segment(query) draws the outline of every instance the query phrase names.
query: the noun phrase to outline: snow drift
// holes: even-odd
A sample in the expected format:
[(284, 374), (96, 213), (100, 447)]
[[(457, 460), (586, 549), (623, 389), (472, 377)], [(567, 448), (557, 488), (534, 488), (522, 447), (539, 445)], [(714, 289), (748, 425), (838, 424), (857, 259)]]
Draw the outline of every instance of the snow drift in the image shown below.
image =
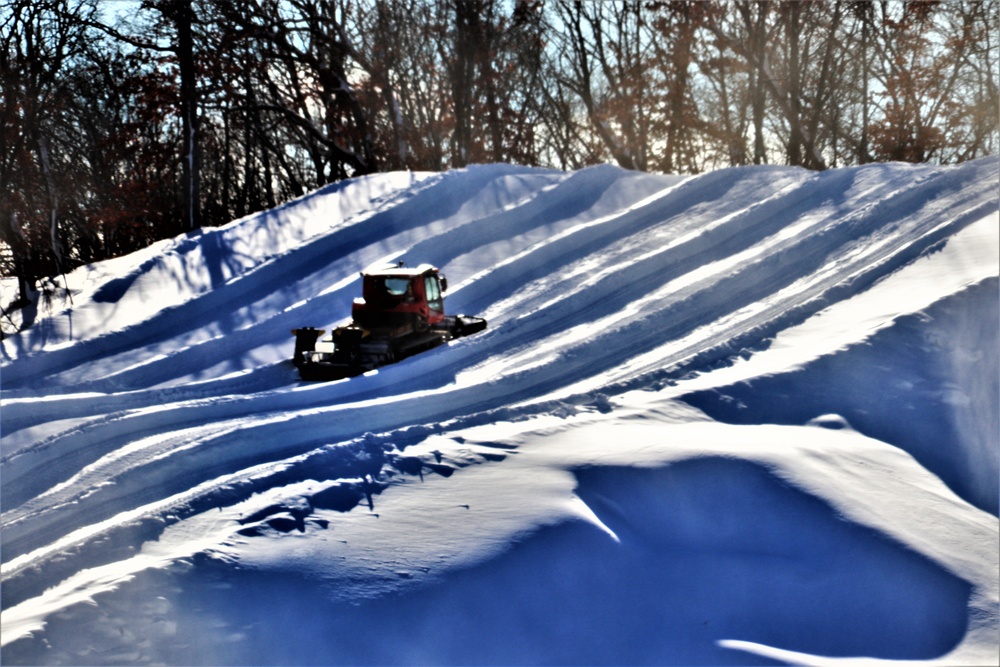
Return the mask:
[[(996, 663), (998, 656), (998, 533), (1000, 160), (987, 159), (952, 167), (890, 164), (814, 173), (782, 166), (729, 169), (689, 178), (637, 174), (604, 165), (571, 173), (493, 164), (439, 174), (383, 174), (335, 184), (277, 209), (164, 242), (131, 256), (79, 269), (67, 277), (73, 303), (61, 311), (28, 313), (34, 326), (2, 341), (2, 656), (5, 664), (583, 664), (837, 664), (859, 659), (954, 664)], [(490, 330), (349, 381), (302, 384), (289, 360), (294, 326), (328, 327), (347, 318), (365, 266), (397, 259), (435, 264), (450, 278), (446, 309), (488, 317)]]

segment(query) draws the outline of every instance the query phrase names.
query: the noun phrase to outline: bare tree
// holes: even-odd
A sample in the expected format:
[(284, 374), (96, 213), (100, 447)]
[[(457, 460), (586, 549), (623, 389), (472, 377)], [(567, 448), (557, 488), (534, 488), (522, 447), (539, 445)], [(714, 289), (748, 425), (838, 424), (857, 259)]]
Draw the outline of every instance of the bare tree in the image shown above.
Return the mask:
[(989, 41), (998, 19), (996, 2), (912, 3), (900, 4), (883, 0), (877, 5), (878, 57), (875, 78), (883, 90), (882, 101), (877, 107), (878, 119), (871, 131), (875, 156), (879, 159), (917, 161), (939, 160), (951, 161), (985, 153), (985, 139), (997, 131), (996, 54)]
[(605, 149), (618, 164), (626, 168), (643, 170), (648, 168), (648, 140), (651, 124), (649, 95), (657, 84), (648, 78), (649, 45), (641, 30), (642, 4), (638, 2), (607, 3), (560, 0), (555, 5), (556, 17), (554, 22), (565, 27), (561, 34), (555, 35), (560, 86), (573, 92), (581, 102), (592, 131), (599, 137)]
[(696, 41), (705, 22), (717, 17), (717, 8), (711, 4), (686, 0), (674, 0), (655, 7), (649, 23), (653, 32), (649, 40), (655, 55), (655, 67), (663, 74), (652, 79), (662, 83), (662, 91), (650, 99), (656, 106), (647, 112), (657, 118), (662, 117), (662, 122), (651, 125), (663, 135), (661, 157), (655, 163), (656, 169), (669, 173), (677, 171), (698, 171), (704, 144), (702, 138), (707, 132), (694, 94), (697, 56)]
[(16, 0), (0, 18), (0, 69), (2, 73), (3, 97), (0, 108), (3, 130), (0, 136), (0, 237), (10, 249), (19, 286), (18, 302), (26, 302), (38, 276), (58, 274), (66, 269), (66, 248), (63, 237), (62, 216), (71, 192), (72, 181), (55, 152), (63, 148), (54, 142), (68, 95), (65, 74), (73, 65), (74, 59), (86, 49), (87, 39), (81, 26), (94, 12), (93, 6), (82, 0)]

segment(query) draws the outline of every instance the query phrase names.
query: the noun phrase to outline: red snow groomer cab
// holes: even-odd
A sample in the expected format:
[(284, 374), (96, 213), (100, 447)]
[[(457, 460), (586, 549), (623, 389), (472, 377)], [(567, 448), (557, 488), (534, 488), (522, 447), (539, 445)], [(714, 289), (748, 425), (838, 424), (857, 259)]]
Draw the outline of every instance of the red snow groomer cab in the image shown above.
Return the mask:
[(410, 269), (401, 263), (380, 270), (363, 272), (363, 296), (354, 300), (351, 324), (333, 329), (329, 338), (320, 340), (323, 330), (307, 327), (293, 330), (296, 340), (293, 360), (303, 380), (332, 380), (357, 375), (434, 347), (447, 341), (481, 331), (487, 327), (483, 318), (462, 315), (448, 316), (444, 310), (444, 293), (447, 289), (447, 279), (434, 267), (426, 263)]

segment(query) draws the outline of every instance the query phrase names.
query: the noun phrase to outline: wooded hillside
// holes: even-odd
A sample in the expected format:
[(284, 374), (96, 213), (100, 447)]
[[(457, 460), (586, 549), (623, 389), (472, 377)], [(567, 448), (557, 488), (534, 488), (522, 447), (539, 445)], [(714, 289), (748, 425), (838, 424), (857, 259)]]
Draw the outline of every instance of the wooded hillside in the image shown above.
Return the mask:
[(219, 225), (351, 176), (390, 170), (440, 170), (482, 162), (506, 162), (569, 169), (606, 161), (643, 172), (690, 173), (745, 164), (790, 164), (818, 170), (873, 161), (958, 162), (998, 152), (998, 46), (998, 0), (911, 1), (893, 0), (836, 1), (620, 2), (538, 0), (6, 0), (0, 6), (0, 254), (3, 276), (18, 276), (22, 302), (42, 277), (141, 248), (154, 241), (205, 225)]

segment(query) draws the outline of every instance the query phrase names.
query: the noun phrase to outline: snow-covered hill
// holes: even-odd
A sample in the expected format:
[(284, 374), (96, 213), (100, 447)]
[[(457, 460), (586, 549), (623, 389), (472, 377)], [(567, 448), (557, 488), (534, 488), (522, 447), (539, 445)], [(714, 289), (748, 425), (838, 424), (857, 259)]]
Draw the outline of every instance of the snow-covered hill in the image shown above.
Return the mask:
[[(957, 664), (997, 664), (1000, 621), (998, 567), (1000, 160), (988, 159), (956, 166), (873, 165), (815, 173), (780, 166), (731, 169), (688, 178), (636, 174), (607, 166), (570, 173), (493, 164), (440, 174), (385, 174), (333, 185), (282, 207), (71, 273), (72, 306), (56, 313), (32, 312), (33, 327), (2, 342), (2, 660), (4, 664), (838, 664), (859, 658)], [(347, 318), (364, 267), (396, 259), (436, 264), (449, 278), (448, 310), (488, 317), (489, 330), (358, 378), (332, 383), (302, 383), (289, 361), (294, 326), (328, 327)]]

